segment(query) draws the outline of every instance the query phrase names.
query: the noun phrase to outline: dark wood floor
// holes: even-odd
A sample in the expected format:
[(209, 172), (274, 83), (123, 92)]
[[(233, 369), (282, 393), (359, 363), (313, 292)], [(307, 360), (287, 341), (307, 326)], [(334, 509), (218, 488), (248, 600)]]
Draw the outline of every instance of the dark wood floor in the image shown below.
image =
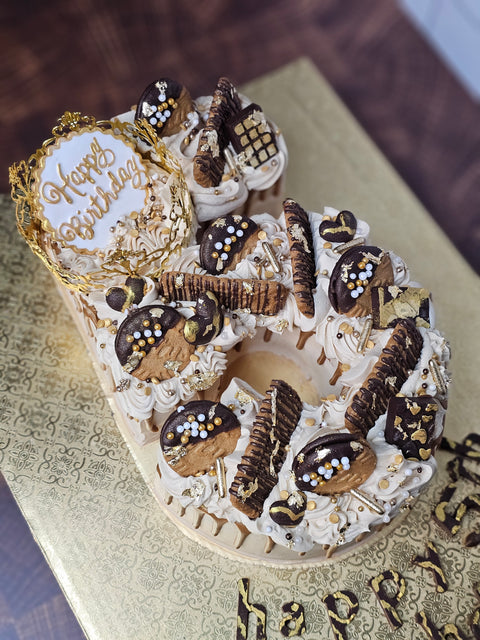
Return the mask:
[[(47, 137), (58, 116), (67, 108), (106, 118), (131, 106), (148, 83), (163, 74), (178, 79), (195, 95), (211, 92), (219, 75), (228, 75), (237, 85), (276, 68), (302, 55), (311, 57), (362, 125), (476, 270), (480, 273), (480, 110), (391, 0), (242, 0), (146, 0), (135, 4), (122, 0), (74, 0), (70, 2), (22, 0), (0, 3), (0, 113), (2, 132), (0, 143), (0, 190), (7, 191), (7, 167), (14, 161), (28, 157)], [(0, 638), (5, 639), (58, 639), (82, 637), (67, 606), (42, 560), (3, 483), (0, 487)]]

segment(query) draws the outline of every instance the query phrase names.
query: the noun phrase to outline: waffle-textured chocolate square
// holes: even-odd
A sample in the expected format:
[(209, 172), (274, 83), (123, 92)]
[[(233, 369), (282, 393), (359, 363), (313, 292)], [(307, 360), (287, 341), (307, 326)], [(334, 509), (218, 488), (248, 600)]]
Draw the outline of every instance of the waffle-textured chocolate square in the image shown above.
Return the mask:
[(426, 460), (431, 456), (432, 440), (435, 427), (435, 418), (439, 407), (432, 396), (425, 395), (416, 397), (395, 396), (391, 398), (388, 405), (385, 432), (385, 438), (388, 443), (396, 445), (407, 459), (420, 460)]
[(423, 288), (392, 286), (386, 286), (372, 287), (371, 294), (373, 326), (377, 329), (383, 329), (394, 326), (398, 319), (404, 318), (408, 318), (412, 319), (417, 327), (430, 327), (430, 302), (428, 290)]
[(230, 118), (226, 124), (227, 131), (231, 142), (234, 149), (243, 159), (245, 163), (256, 169), (278, 153), (278, 148), (276, 144), (274, 133), (268, 124), (265, 116), (259, 105), (252, 103)]

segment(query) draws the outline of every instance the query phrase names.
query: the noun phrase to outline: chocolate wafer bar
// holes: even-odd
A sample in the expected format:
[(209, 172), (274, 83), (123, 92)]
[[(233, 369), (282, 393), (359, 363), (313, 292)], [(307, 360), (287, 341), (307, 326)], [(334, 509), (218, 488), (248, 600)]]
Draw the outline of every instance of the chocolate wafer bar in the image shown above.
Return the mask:
[(229, 278), (210, 275), (193, 274), (177, 271), (163, 272), (159, 280), (159, 294), (171, 301), (176, 300), (195, 301), (203, 292), (210, 291), (215, 294), (220, 304), (232, 310), (238, 309), (245, 310), (255, 314), (275, 315), (283, 308), (287, 295), (287, 290), (282, 284), (275, 281), (266, 280)]
[(229, 141), (225, 125), (227, 120), (241, 110), (241, 103), (234, 86), (227, 78), (221, 77), (218, 82), (215, 90), (206, 124), (199, 139), (198, 147), (193, 163), (193, 173), (195, 181), (201, 186), (206, 188), (219, 186), (222, 178), (225, 162), (223, 152)]
[(296, 391), (285, 382), (281, 380), (272, 380), (266, 396), (263, 400), (258, 413), (254, 421), (248, 445), (238, 466), (236, 474), (229, 491), (232, 504), (251, 519), (261, 516), (264, 503), (277, 482), (277, 476), (286, 456), (286, 447), (289, 443), (292, 434), (296, 427), (302, 411), (303, 404)]
[(379, 416), (385, 413), (390, 399), (398, 393), (409, 375), (409, 370), (414, 368), (420, 356), (424, 340), (411, 319), (402, 319), (397, 322), (389, 339), (372, 371), (354, 397), (345, 414), (347, 428), (354, 432), (359, 432), (365, 436), (374, 425)]
[(284, 205), (285, 220), (289, 242), (294, 286), (294, 295), (299, 311), (307, 317), (313, 317), (315, 312), (314, 299), (312, 291), (316, 287), (315, 270), (315, 261), (312, 232), (307, 213), (302, 207), (292, 200), (285, 200)]

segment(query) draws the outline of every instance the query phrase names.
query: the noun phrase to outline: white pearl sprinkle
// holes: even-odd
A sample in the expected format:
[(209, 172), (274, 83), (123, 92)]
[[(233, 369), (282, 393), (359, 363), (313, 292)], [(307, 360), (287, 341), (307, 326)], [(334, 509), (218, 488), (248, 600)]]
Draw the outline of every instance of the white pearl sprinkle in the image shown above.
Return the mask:
[(309, 482), (310, 480), (310, 478), (308, 474), (305, 474), (302, 476), (302, 480), (305, 482)]
[(390, 516), (389, 516), (386, 514), (385, 514), (382, 519), (384, 523), (386, 523), (390, 522)]
[(220, 242), (216, 242), (214, 246), (216, 248), (214, 249), (221, 250), (223, 248), (223, 244)]
[(362, 286), (358, 286), (356, 289), (356, 291), (360, 294), (364, 292), (364, 287)]
[(197, 417), (197, 419), (199, 422), (200, 423), (205, 421), (206, 417), (204, 414), (199, 414)]
[(367, 276), (365, 272), (360, 272), (358, 276), (359, 279), (362, 280), (362, 281), (367, 279)]
[(183, 423), (184, 430), (185, 429), (189, 429), (190, 427), (190, 423), (187, 421)]
[(350, 464), (348, 463), (350, 462), (348, 457), (344, 456), (343, 456), (340, 461), (342, 465)]
[(356, 274), (352, 272), (351, 274), (350, 272), (350, 279), (355, 280), (357, 279), (357, 275)]
[(326, 470), (325, 469), (323, 466), (319, 466), (317, 470), (318, 474), (323, 475), (324, 475)]
[(235, 232), (235, 228), (231, 225), (227, 227), (227, 231), (229, 234), (233, 234)]
[(198, 429), (195, 429), (191, 431), (191, 436), (193, 437), (197, 437), (199, 433)]
[(184, 429), (184, 426), (182, 425), (178, 425), (176, 428), (177, 433), (183, 433)]
[(432, 384), (430, 384), (427, 389), (431, 394), (436, 393), (437, 389), (436, 385)]
[(352, 290), (351, 293), (351, 297), (355, 299), (359, 297), (359, 295), (358, 291), (354, 290)]
[(344, 470), (348, 470), (350, 469), (350, 465), (348, 461), (347, 463), (345, 463), (343, 464), (343, 468)]
[(166, 101), (166, 95), (163, 93), (159, 93), (159, 94), (158, 98), (160, 102), (162, 102)]
[(236, 231), (236, 236), (238, 237), (242, 237), (244, 234), (243, 230), (241, 229), (240, 229)]
[(226, 245), (230, 245), (232, 242), (231, 238), (226, 237), (224, 241)]
[(185, 407), (184, 406), (180, 406), (177, 408), (177, 412), (179, 413), (185, 409)]
[(299, 536), (294, 538), (294, 543), (299, 544), (303, 542), (303, 538)]
[(338, 466), (340, 463), (341, 462), (337, 459), (335, 458), (331, 460), (332, 467), (338, 467)]
[(136, 340), (137, 338), (137, 340), (141, 338), (141, 333), (139, 331), (135, 331), (133, 335)]
[(162, 331), (160, 330), (155, 330), (154, 335), (156, 337), (161, 337), (162, 335)]
[(226, 253), (222, 253), (220, 257), (223, 260), (221, 261), (226, 261), (228, 258), (228, 254)]
[(166, 117), (168, 117), (166, 118), (170, 117), (171, 113), (170, 110), (166, 109), (168, 110), (166, 110), (163, 112), (165, 116)]
[(310, 481), (310, 485), (314, 487), (318, 485), (318, 481), (314, 479), (313, 479)]
[(144, 332), (144, 336), (147, 337), (147, 338), (152, 336), (152, 331), (150, 329), (146, 329)]
[(405, 471), (405, 476), (411, 476), (413, 472), (412, 471), (410, 468), (407, 468)]
[(268, 525), (265, 529), (266, 533), (270, 533), (274, 530), (273, 529), (272, 527)]
[(150, 123), (150, 124), (154, 125), (157, 124), (157, 119), (155, 117), (151, 117), (149, 121)]
[(200, 438), (204, 439), (207, 438), (208, 434), (208, 432), (206, 431), (201, 431), (200, 434)]

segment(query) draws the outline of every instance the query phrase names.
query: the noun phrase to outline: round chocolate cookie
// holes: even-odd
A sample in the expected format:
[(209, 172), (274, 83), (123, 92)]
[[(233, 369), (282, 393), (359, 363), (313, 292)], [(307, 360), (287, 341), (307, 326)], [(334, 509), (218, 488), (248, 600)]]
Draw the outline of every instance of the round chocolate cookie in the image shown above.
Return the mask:
[(240, 260), (254, 248), (257, 242), (257, 235), (258, 225), (248, 217), (233, 214), (229, 214), (213, 221), (207, 228), (204, 233), (200, 244), (199, 255), (201, 266), (210, 274), (216, 275), (234, 268)]
[(330, 495), (347, 492), (359, 486), (365, 482), (376, 467), (376, 457), (366, 440), (361, 439), (349, 433), (333, 433), (318, 438), (305, 446), (295, 458), (292, 469), (295, 476), (295, 482), (298, 488), (303, 491), (309, 491), (321, 495)]
[(222, 331), (224, 319), (223, 314), (218, 299), (213, 292), (207, 291), (199, 295), (196, 304), (196, 313), (185, 322), (184, 335), (187, 342), (196, 345), (201, 345), (209, 343), (212, 340)]
[(159, 304), (142, 307), (134, 311), (123, 321), (118, 330), (115, 341), (115, 348), (116, 354), (124, 370), (141, 380), (164, 380), (173, 377), (187, 365), (194, 350), (194, 346), (186, 342), (183, 335), (185, 321), (182, 315), (170, 307)]
[(143, 278), (136, 276), (130, 276), (126, 279), (124, 287), (111, 287), (106, 294), (106, 302), (111, 308), (117, 311), (124, 312), (132, 305), (138, 305), (142, 301), (146, 291), (146, 283)]
[(371, 313), (371, 287), (394, 285), (394, 278), (392, 265), (388, 254), (376, 246), (358, 246), (349, 249), (343, 253), (333, 268), (330, 280), (328, 293), (330, 301), (335, 311), (351, 316), (364, 316)]
[(147, 86), (140, 99), (136, 108), (135, 119), (138, 120), (146, 119), (155, 129), (159, 136), (169, 136), (179, 132), (181, 128), (181, 124), (187, 119), (187, 114), (195, 110), (192, 99), (187, 89), (177, 82), (168, 78), (161, 78), (161, 79)]
[(307, 502), (306, 495), (300, 491), (294, 491), (286, 499), (273, 502), (269, 509), (269, 515), (274, 522), (285, 527), (296, 527), (303, 519), (305, 514)]
[(233, 452), (240, 434), (240, 424), (235, 414), (223, 404), (205, 400), (190, 402), (180, 407), (168, 417), (162, 428), (160, 436), (160, 442), (163, 454), (169, 465), (180, 475), (184, 477), (201, 475), (208, 472), (215, 467), (215, 459), (224, 457)]
[(357, 221), (353, 213), (347, 210), (344, 210), (339, 212), (333, 220), (330, 219), (326, 219), (321, 222), (319, 226), (319, 234), (326, 241), (338, 243), (344, 243), (353, 239), (357, 228)]

